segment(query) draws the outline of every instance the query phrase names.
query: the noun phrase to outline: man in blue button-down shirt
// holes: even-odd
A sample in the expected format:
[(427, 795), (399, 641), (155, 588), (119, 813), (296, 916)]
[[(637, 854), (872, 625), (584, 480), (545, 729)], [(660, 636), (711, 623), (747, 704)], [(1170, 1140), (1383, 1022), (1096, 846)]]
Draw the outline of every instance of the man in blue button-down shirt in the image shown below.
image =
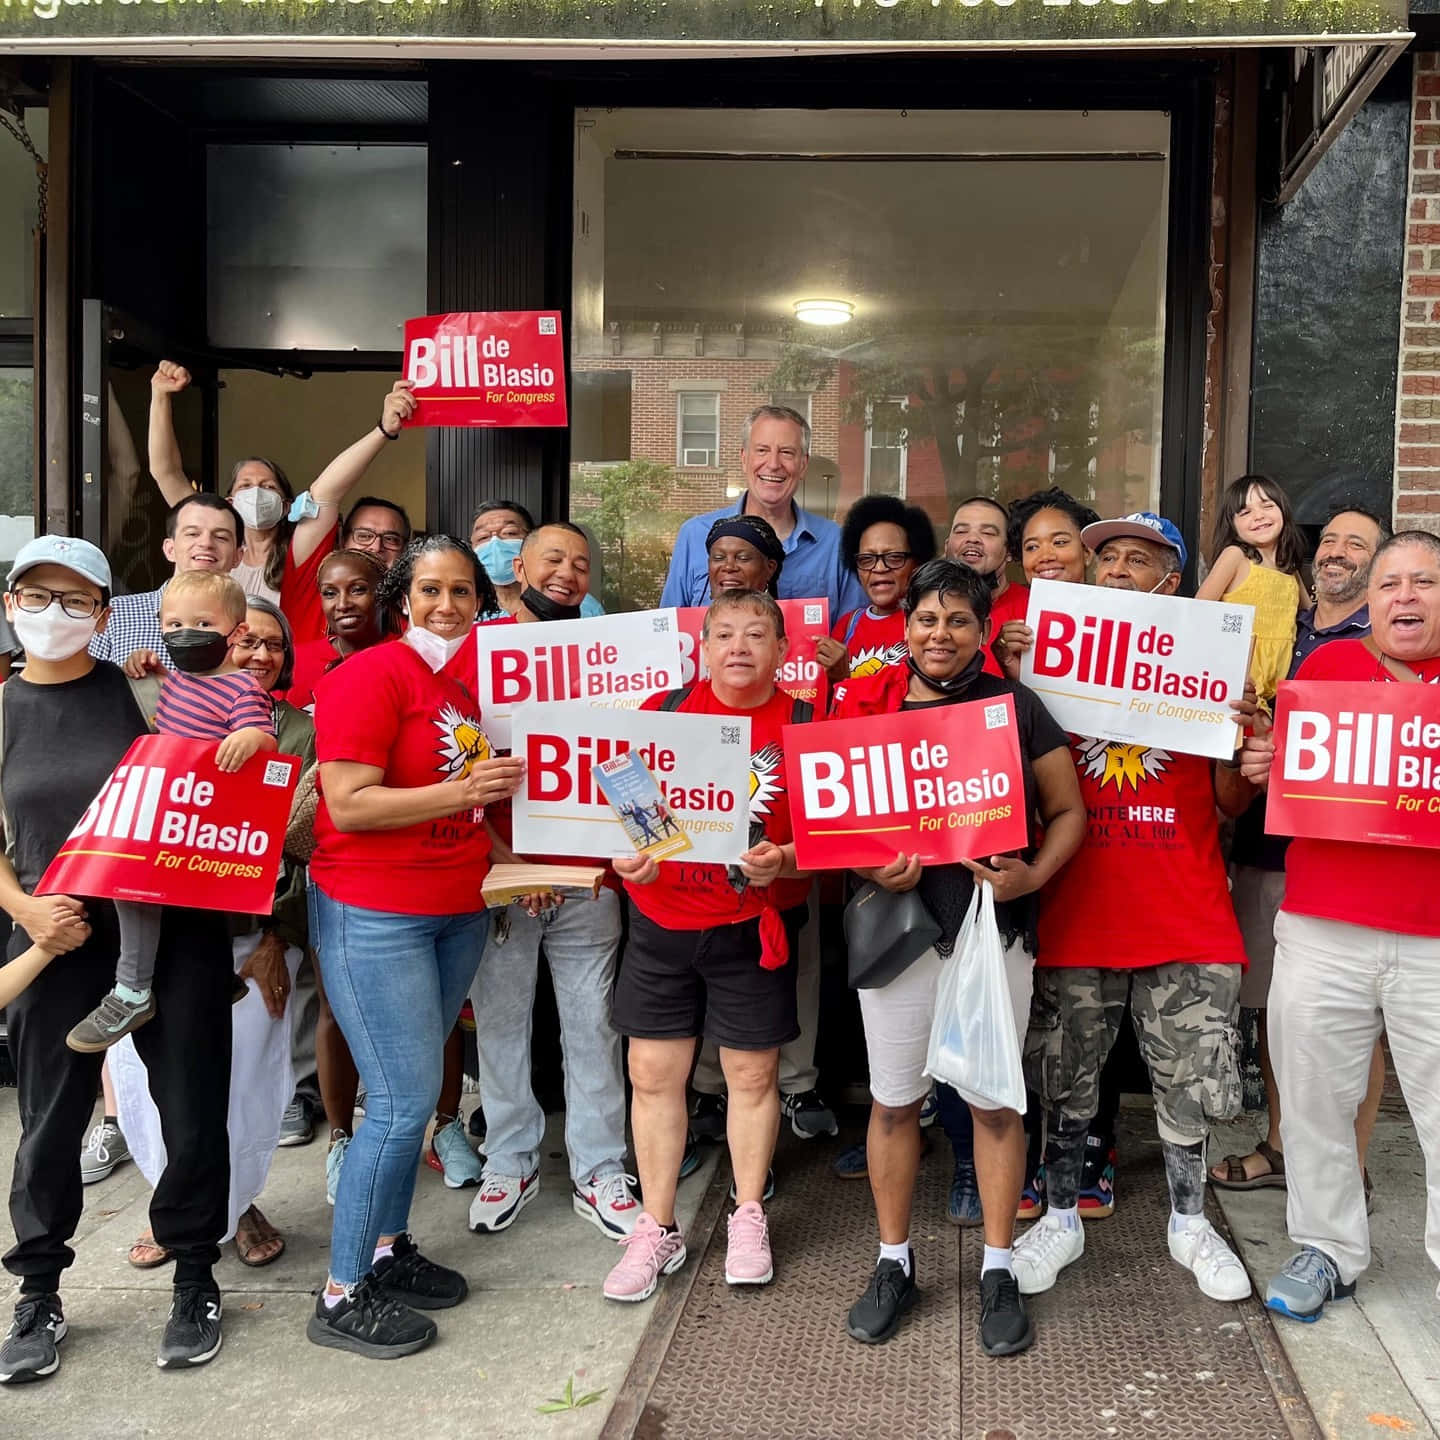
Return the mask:
[(786, 407), (763, 405), (748, 415), (742, 433), (741, 457), (748, 488), (736, 503), (684, 521), (678, 533), (660, 603), (661, 607), (706, 605), (711, 601), (706, 536), (717, 519), (745, 512), (766, 519), (784, 546), (785, 556), (778, 587), (781, 599), (828, 598), (832, 619), (867, 602), (856, 574), (845, 566), (841, 556), (840, 526), (798, 507), (793, 498), (809, 464), (810, 427), (801, 415)]

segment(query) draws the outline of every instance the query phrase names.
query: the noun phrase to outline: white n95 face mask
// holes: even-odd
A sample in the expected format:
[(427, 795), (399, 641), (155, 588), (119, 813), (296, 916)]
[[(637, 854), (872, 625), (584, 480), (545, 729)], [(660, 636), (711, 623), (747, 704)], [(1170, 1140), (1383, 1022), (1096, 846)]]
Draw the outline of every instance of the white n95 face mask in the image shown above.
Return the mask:
[(286, 516), (287, 503), (283, 495), (262, 486), (254, 486), (230, 495), (230, 502), (247, 527), (263, 532), (273, 528)]
[(87, 648), (96, 631), (98, 615), (80, 618), (67, 615), (58, 603), (53, 603), (38, 613), (24, 611), (15, 606), (11, 624), (27, 656), (41, 661), (56, 662), (69, 659)]

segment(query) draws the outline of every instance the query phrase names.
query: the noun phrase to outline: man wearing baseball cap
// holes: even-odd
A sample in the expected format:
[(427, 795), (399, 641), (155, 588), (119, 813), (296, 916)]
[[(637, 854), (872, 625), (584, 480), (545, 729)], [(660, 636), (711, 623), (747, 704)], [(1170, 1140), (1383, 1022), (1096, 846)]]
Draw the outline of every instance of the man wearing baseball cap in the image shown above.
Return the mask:
[[(25, 668), (0, 688), (0, 784), (7, 854), (0, 858), (0, 905), (14, 920), (10, 957), (34, 944), (58, 956), (7, 1008), (8, 1039), (17, 1072), (21, 1137), (15, 1153), (9, 1208), (16, 1241), (2, 1261), (21, 1284), (13, 1322), (0, 1348), (0, 1384), (39, 1380), (57, 1372), (66, 1325), (58, 1291), (82, 1210), (81, 1149), (94, 1106), (103, 1054), (71, 1051), (65, 1037), (113, 985), (119, 933), (110, 902), (33, 893), (47, 867), (135, 739), (147, 731), (145, 682), (129, 682), (119, 668), (89, 653), (110, 620), (111, 571), (103, 552), (82, 539), (47, 534), (22, 546), (8, 577), (4, 607), (26, 653)], [(175, 1259), (173, 1302), (157, 1359), (162, 1368), (188, 1368), (211, 1359), (220, 1347), (220, 1297), (212, 1272), (228, 1222), (229, 1159), (227, 1129), (231, 1040), (231, 949), (224, 916), (198, 910), (165, 909), (153, 983), (163, 1016), (133, 1036), (161, 1119), (169, 1159), (150, 1203), (155, 1240)]]
[[(1172, 1209), (1166, 1242), (1173, 1260), (1192, 1271), (1203, 1293), (1217, 1300), (1240, 1300), (1250, 1295), (1250, 1282), (1241, 1263), (1204, 1216), (1204, 1146), (1210, 1121), (1230, 1118), (1239, 1108), (1239, 1085), (1233, 1026), (1244, 954), (1218, 844), (1216, 807), (1238, 814), (1254, 793), (1233, 768), (1217, 771), (1210, 760), (1137, 744), (1071, 736), (1088, 822), (1085, 843), (1042, 895), (1031, 1024), (1026, 1046), (1027, 1079), (1048, 1109), (1047, 1212), (1015, 1245), (1013, 1263), (1022, 1294), (1046, 1291), (1085, 1248), (1077, 1201), (1087, 1136), (1099, 1104), (1099, 1077), (1127, 1007), (1150, 1075)], [(1187, 554), (1177, 527), (1157, 514), (1141, 512), (1084, 527), (1082, 543), (1095, 553), (1095, 584), (1140, 593), (1175, 595)]]

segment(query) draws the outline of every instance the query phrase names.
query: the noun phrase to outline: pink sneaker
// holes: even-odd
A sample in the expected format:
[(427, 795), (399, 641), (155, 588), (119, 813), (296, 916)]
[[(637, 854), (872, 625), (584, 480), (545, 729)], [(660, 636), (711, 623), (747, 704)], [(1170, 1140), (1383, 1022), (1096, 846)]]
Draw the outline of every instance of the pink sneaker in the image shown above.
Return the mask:
[(725, 1277), (728, 1285), (762, 1285), (770, 1282), (774, 1275), (772, 1254), (768, 1236), (768, 1223), (761, 1203), (752, 1201), (738, 1207), (729, 1219)]
[(688, 1254), (680, 1230), (665, 1231), (647, 1211), (641, 1212), (631, 1234), (620, 1237), (619, 1243), (625, 1250), (623, 1258), (610, 1271), (603, 1285), (605, 1298), (626, 1303), (645, 1301), (655, 1292), (660, 1275), (673, 1273), (684, 1264)]

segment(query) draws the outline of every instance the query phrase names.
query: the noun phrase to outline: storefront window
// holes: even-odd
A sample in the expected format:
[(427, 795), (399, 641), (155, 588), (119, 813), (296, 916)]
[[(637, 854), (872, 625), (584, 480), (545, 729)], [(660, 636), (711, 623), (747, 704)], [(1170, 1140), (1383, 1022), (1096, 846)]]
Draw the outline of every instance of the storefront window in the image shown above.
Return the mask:
[[(577, 113), (571, 518), (595, 526), (605, 552), (607, 604), (654, 604), (678, 524), (741, 494), (740, 427), (756, 404), (789, 404), (812, 423), (812, 460), (798, 502), (838, 520), (864, 492), (894, 494), (924, 508), (942, 535), (956, 502), (978, 491), (1008, 500), (1054, 482), (1110, 514), (1156, 505), (1159, 491), (1169, 118), (1156, 112), (890, 112), (618, 109)], [(628, 580), (616, 580), (622, 543)]]
[(35, 535), (34, 417), (34, 372), (31, 367), (0, 367), (0, 569), (6, 570), (21, 546)]

